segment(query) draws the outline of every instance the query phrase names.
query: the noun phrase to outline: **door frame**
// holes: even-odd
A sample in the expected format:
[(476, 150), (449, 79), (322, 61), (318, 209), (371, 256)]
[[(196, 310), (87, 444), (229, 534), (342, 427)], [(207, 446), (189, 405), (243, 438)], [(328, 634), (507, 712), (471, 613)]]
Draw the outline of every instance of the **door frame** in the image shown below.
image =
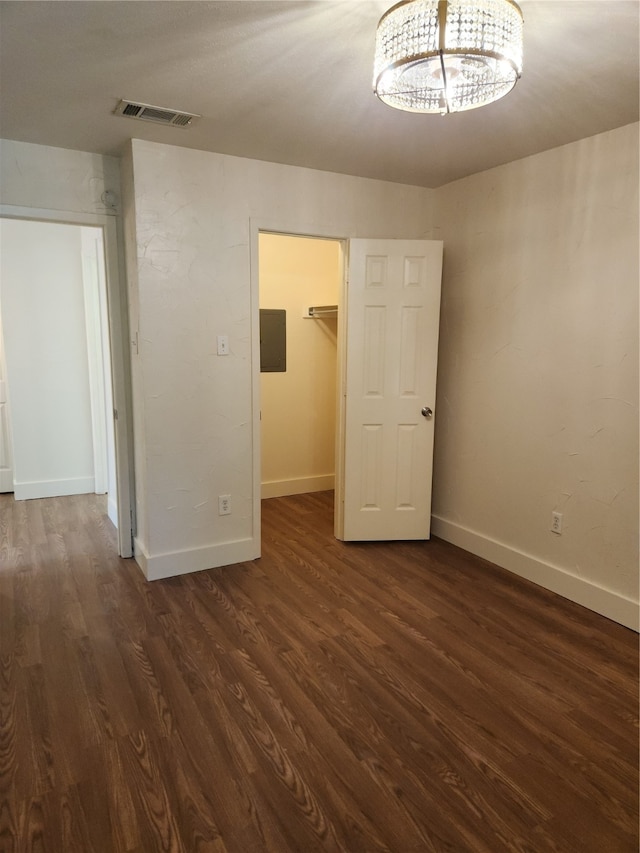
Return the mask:
[(272, 219), (250, 218), (251, 341), (252, 363), (252, 413), (253, 503), (253, 536), (257, 554), (261, 555), (261, 431), (260, 330), (259, 297), (259, 234), (264, 233), (321, 240), (326, 239), (338, 242), (341, 247), (342, 278), (338, 302), (339, 306), (337, 325), (337, 365), (336, 388), (337, 398), (334, 510), (334, 531), (337, 538), (342, 530), (343, 517), (345, 401), (347, 283), (349, 238), (315, 226), (303, 227), (298, 223), (287, 223)]
[(9, 205), (0, 205), (0, 217), (81, 226), (97, 227), (102, 230), (105, 268), (113, 398), (118, 512), (118, 551), (121, 557), (133, 557), (133, 502), (134, 490), (132, 452), (131, 381), (126, 288), (123, 261), (119, 251), (118, 226), (116, 215), (84, 213)]
[[(81, 259), (85, 322), (89, 369), (89, 394), (91, 402), (91, 420), (92, 424), (95, 492), (101, 494), (108, 493), (108, 462), (110, 446), (115, 445), (115, 436), (113, 443), (108, 439), (107, 420), (113, 414), (108, 412), (107, 401), (112, 401), (110, 351), (110, 339), (108, 343), (109, 359), (105, 358), (103, 329), (107, 326), (107, 339), (108, 329), (106, 299), (106, 280), (102, 280), (104, 276), (104, 235), (102, 229), (92, 229), (92, 236), (100, 236), (101, 259), (97, 260), (97, 252), (93, 251), (90, 258), (86, 253), (87, 234), (81, 230)], [(109, 382), (104, 381), (108, 362)], [(91, 245), (94, 250), (99, 242), (96, 238)], [(109, 502), (114, 495), (108, 494)], [(98, 287), (93, 287), (97, 278)], [(97, 261), (93, 270), (93, 261)], [(77, 226), (83, 229), (87, 226)]]

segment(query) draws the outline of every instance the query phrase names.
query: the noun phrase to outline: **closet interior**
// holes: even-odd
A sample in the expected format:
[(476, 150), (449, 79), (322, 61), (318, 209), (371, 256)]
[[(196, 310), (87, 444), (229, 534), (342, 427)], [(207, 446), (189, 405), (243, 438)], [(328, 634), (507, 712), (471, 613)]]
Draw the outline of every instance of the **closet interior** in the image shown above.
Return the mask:
[[(261, 391), (262, 499), (333, 489), (335, 480), (338, 306), (343, 276), (341, 241), (261, 232), (259, 239), (259, 276), (262, 360)], [(276, 338), (269, 331), (277, 326)], [(274, 317), (281, 318), (276, 325)]]

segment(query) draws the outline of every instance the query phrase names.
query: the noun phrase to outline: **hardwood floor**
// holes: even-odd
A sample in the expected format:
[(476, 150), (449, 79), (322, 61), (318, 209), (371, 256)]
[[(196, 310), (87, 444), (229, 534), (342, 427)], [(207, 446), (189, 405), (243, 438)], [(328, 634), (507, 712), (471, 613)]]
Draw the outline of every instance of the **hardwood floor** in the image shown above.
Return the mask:
[(343, 544), (332, 538), (330, 493), (266, 500), (263, 505), (263, 557), (259, 561), (148, 584), (135, 564), (115, 557), (115, 536), (99, 498), (88, 496), (21, 502), (0, 495), (0, 852), (16, 851), (281, 853), (323, 851), (414, 853), (450, 851), (542, 853), (635, 853), (638, 849), (637, 636), (632, 632), (436, 539), (426, 543)]

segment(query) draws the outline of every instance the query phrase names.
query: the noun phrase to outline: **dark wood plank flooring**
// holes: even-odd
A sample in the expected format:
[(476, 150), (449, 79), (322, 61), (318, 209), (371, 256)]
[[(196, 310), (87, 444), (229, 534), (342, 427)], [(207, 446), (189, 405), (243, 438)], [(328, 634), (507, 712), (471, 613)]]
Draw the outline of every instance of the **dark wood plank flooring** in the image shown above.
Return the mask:
[(333, 539), (331, 494), (324, 493), (263, 502), (263, 557), (259, 561), (148, 584), (135, 564), (116, 557), (114, 532), (95, 495), (14, 503), (12, 496), (0, 495), (0, 852), (13, 851), (281, 853), (323, 851), (418, 853), (449, 851), (544, 853), (635, 853), (638, 849), (638, 637), (632, 632), (436, 539), (426, 543), (343, 544)]

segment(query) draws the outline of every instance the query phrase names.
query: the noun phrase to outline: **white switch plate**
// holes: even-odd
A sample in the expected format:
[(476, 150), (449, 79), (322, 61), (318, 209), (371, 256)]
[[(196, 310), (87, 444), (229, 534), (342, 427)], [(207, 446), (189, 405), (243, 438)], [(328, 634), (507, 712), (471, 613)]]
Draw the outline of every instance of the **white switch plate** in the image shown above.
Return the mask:
[(217, 356), (229, 355), (229, 340), (228, 335), (217, 335)]

